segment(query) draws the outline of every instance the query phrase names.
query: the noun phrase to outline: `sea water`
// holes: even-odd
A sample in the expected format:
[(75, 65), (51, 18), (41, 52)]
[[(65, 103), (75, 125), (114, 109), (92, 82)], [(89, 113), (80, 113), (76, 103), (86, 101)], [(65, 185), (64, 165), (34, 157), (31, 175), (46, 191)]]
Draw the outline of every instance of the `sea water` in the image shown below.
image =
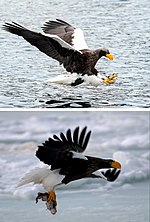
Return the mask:
[[(149, 112), (53, 112), (21, 112), (1, 112), (0, 119), (0, 222), (17, 221), (27, 222), (50, 221), (68, 221), (72, 222), (79, 221), (112, 222), (116, 221), (127, 222), (149, 222), (149, 178), (150, 174), (149, 165)], [(42, 167), (43, 165), (35, 155), (36, 150), (38, 146), (55, 133), (59, 135), (60, 131), (65, 133), (68, 128), (74, 129), (77, 126), (83, 127), (86, 125), (92, 132), (91, 137), (85, 154), (105, 158), (111, 158), (120, 162), (122, 166), (121, 174), (115, 182), (108, 182), (101, 179), (83, 179), (69, 184), (63, 188), (56, 191), (58, 204), (57, 208), (58, 212), (55, 216), (51, 215), (42, 201), (37, 204), (35, 202), (35, 197), (39, 191), (44, 192), (44, 189), (39, 185), (30, 184), (19, 188), (16, 187), (20, 179), (30, 170), (35, 167)]]

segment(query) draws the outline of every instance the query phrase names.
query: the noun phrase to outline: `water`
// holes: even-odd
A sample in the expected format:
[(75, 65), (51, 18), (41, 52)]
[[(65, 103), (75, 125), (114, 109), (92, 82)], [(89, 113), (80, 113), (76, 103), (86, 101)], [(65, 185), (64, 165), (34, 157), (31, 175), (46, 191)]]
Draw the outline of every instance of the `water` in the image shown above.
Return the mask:
[(36, 1), (0, 0), (1, 15), (0, 26), (6, 22), (15, 21), (29, 28), (39, 32), (42, 25), (45, 21), (57, 18), (61, 18), (83, 29), (85, 34), (86, 41), (91, 48), (105, 47), (109, 48), (111, 53), (115, 55), (115, 60), (111, 62), (104, 58), (98, 62), (97, 69), (105, 72), (109, 75), (114, 72), (119, 74), (118, 79), (115, 84), (109, 86), (103, 85), (97, 88), (93, 86), (82, 86), (72, 87), (56, 85), (52, 85), (48, 86), (44, 84), (45, 81), (62, 73), (64, 69), (58, 66), (58, 62), (53, 60), (40, 52), (24, 40), (0, 29), (0, 43), (1, 47), (0, 60), (1, 61), (0, 68), (0, 107), (9, 108), (30, 108), (77, 107), (91, 107), (95, 108), (110, 107), (135, 107), (146, 108), (150, 107), (150, 92), (149, 94), (150, 73), (149, 69), (150, 63), (149, 51), (150, 47), (149, 41), (150, 35), (150, 23), (149, 12), (150, 4), (149, 0), (137, 0), (133, 1), (125, 0), (113, 0), (109, 1), (89, 0), (80, 1), (74, 0), (69, 1), (61, 0), (55, 1), (43, 0)]
[[(149, 220), (149, 154), (149, 112), (84, 112), (47, 112), (29, 112), (25, 111), (19, 112), (1, 112), (0, 119), (0, 215), (1, 213), (0, 222), (10, 221), (15, 222), (16, 220), (25, 222), (34, 221), (47, 221), (51, 220), (56, 221), (85, 221), (89, 222), (92, 220), (96, 222), (101, 221), (108, 221), (112, 222), (116, 221), (129, 222), (148, 222)], [(35, 167), (42, 167), (43, 165), (35, 156), (35, 152), (38, 146), (54, 133), (66, 132), (69, 126), (72, 130), (78, 125), (82, 127), (86, 125), (93, 131), (85, 154), (105, 158), (112, 158), (119, 161), (122, 165), (122, 171), (116, 182), (111, 183), (97, 179), (84, 179), (69, 184), (65, 187), (57, 191), (58, 207), (58, 213), (53, 217), (40, 200), (36, 206), (35, 201), (35, 197), (39, 191), (44, 191), (40, 185), (34, 186), (31, 184), (18, 188), (16, 186), (22, 176), (31, 169)]]

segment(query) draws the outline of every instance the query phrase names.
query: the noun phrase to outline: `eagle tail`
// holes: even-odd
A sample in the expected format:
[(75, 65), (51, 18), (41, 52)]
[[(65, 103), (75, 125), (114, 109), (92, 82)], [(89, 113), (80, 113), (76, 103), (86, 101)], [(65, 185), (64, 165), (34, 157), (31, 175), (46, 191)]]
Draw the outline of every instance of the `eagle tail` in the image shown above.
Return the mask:
[(50, 171), (50, 169), (48, 168), (41, 168), (37, 167), (33, 169), (26, 174), (20, 181), (17, 186), (18, 187), (31, 183), (37, 184), (41, 184), (44, 178), (48, 175), (49, 175)]

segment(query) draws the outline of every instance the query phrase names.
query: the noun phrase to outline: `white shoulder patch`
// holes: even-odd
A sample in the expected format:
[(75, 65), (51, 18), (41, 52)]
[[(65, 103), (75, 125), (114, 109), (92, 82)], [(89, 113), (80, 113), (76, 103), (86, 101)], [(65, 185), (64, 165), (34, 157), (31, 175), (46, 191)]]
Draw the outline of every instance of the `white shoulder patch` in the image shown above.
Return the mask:
[[(76, 51), (79, 51), (77, 49), (66, 42), (59, 37), (60, 36), (50, 34), (46, 34), (44, 33), (43, 35), (51, 38), (58, 42), (62, 47)], [(80, 51), (79, 52), (82, 54)]]
[(88, 160), (82, 153), (78, 153), (74, 151), (70, 151), (73, 153), (73, 158), (83, 159), (84, 160)]
[(74, 31), (73, 38), (73, 45), (76, 50), (88, 49), (88, 47), (85, 41), (83, 32), (80, 28), (76, 28)]

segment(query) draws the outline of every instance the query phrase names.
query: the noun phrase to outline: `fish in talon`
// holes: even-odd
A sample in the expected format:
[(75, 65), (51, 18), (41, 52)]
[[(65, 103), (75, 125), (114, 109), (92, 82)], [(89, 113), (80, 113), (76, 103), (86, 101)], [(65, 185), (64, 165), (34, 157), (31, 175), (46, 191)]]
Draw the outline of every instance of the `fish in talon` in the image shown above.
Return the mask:
[(52, 191), (48, 193), (46, 192), (44, 193), (38, 192), (38, 194), (35, 200), (36, 200), (36, 203), (38, 203), (38, 200), (41, 199), (42, 201), (46, 201), (46, 206), (48, 210), (50, 210), (53, 215), (56, 214), (57, 210), (56, 208), (57, 204), (56, 199), (56, 194)]
[(57, 213), (56, 204), (57, 206), (56, 202), (52, 201), (50, 202), (46, 202), (46, 206), (48, 210), (50, 210), (53, 215)]
[(38, 200), (41, 199), (43, 200), (41, 201), (47, 201), (48, 199), (48, 193), (46, 192), (44, 193), (38, 192), (38, 194), (35, 200), (36, 200), (36, 203), (38, 203)]

